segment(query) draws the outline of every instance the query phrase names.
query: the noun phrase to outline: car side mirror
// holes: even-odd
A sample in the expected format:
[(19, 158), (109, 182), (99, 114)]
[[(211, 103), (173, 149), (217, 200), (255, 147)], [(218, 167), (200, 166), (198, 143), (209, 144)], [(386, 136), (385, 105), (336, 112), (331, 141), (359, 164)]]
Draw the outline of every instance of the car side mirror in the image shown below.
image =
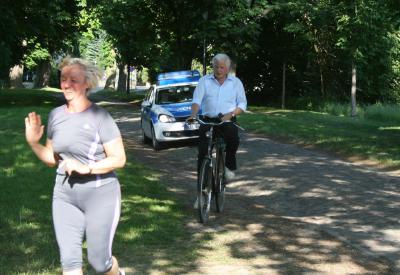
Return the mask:
[(141, 105), (143, 107), (147, 107), (151, 106), (151, 105), (150, 101), (146, 100), (144, 100)]

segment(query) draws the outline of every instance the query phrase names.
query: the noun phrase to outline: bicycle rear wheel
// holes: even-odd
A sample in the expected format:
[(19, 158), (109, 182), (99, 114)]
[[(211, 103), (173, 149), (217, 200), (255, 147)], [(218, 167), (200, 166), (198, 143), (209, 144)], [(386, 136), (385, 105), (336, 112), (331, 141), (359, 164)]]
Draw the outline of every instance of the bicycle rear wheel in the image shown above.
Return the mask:
[(220, 146), (217, 150), (216, 154), (215, 181), (215, 190), (214, 195), (215, 193), (216, 211), (219, 213), (223, 211), (225, 202), (225, 183), (224, 172), (225, 160), (224, 151)]
[(212, 167), (209, 165), (211, 164), (209, 159), (204, 159), (200, 170), (198, 184), (198, 195), (197, 193), (198, 199), (198, 209), (199, 219), (201, 223), (206, 223), (208, 219), (209, 215), (211, 201), (212, 191)]

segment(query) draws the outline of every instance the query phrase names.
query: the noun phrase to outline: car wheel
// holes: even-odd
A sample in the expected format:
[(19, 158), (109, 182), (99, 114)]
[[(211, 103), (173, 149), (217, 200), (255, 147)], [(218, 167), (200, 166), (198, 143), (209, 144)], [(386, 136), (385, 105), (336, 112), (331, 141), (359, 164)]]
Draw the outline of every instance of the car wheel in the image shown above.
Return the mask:
[(152, 125), (151, 129), (152, 135), (151, 141), (152, 139), (152, 145), (154, 149), (155, 150), (157, 151), (161, 149), (161, 145), (159, 141), (156, 138), (154, 127)]

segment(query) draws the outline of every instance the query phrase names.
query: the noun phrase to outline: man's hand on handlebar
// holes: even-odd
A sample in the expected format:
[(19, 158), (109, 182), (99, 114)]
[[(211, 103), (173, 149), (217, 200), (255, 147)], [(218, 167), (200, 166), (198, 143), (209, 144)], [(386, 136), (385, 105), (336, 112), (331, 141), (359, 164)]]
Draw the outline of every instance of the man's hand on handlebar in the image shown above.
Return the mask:
[(187, 118), (186, 121), (187, 124), (191, 124), (196, 122), (197, 120), (197, 116), (191, 116)]
[(233, 117), (232, 114), (232, 113), (223, 114), (221, 113), (219, 114), (218, 115), (219, 119), (223, 122), (227, 121), (231, 121)]
[[(222, 122), (231, 122), (234, 117), (232, 114), (233, 113), (228, 113), (224, 114), (220, 113), (219, 112), (218, 117), (221, 123)], [(199, 122), (201, 123), (202, 121), (201, 117), (200, 117), (197, 115), (190, 115), (185, 121), (186, 124), (191, 124)]]

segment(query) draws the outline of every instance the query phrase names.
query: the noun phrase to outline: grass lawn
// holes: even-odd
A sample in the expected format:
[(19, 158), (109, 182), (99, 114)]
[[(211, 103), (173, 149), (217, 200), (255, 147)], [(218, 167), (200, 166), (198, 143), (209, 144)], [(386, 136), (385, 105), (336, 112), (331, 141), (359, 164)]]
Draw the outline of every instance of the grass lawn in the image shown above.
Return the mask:
[(132, 103), (140, 103), (144, 97), (144, 93), (138, 94), (132, 92), (128, 94), (124, 92), (116, 92), (109, 90), (103, 90), (98, 92), (97, 92), (90, 95), (90, 99), (91, 98), (96, 101), (96, 100), (100, 100), (103, 98), (107, 98), (107, 100), (111, 100), (127, 102)]
[(400, 169), (400, 124), (398, 121), (381, 119), (381, 121), (330, 115), (324, 113), (305, 111), (283, 110), (272, 109), (260, 107), (250, 107), (249, 112), (239, 117), (239, 121), (247, 130), (266, 135), (272, 138), (278, 139), (289, 142), (312, 146), (319, 149), (337, 154), (341, 156), (362, 160), (368, 160), (377, 164), (380, 168), (395, 169)]
[[(36, 111), (42, 115), (42, 120), (46, 123), (47, 115), (52, 108), (63, 103), (55, 97), (56, 93), (30, 90), (0, 91), (0, 155), (0, 182), (1, 186), (0, 205), (0, 274), (61, 274), (58, 249), (54, 235), (51, 214), (52, 191), (55, 169), (47, 167), (38, 160), (29, 148), (24, 139), (24, 118), (29, 111)], [(114, 254), (120, 258), (121, 263), (138, 264), (145, 266), (163, 265), (163, 270), (171, 270), (178, 271), (196, 260), (196, 247), (188, 245), (186, 241), (191, 237), (184, 229), (183, 222), (184, 218), (194, 213), (183, 213), (184, 209), (173, 195), (168, 193), (160, 181), (160, 175), (132, 161), (132, 156), (128, 153), (128, 162), (124, 169), (117, 171), (122, 187), (123, 196), (121, 221), (118, 228), (114, 243)], [(86, 266), (90, 274), (95, 274)]]

